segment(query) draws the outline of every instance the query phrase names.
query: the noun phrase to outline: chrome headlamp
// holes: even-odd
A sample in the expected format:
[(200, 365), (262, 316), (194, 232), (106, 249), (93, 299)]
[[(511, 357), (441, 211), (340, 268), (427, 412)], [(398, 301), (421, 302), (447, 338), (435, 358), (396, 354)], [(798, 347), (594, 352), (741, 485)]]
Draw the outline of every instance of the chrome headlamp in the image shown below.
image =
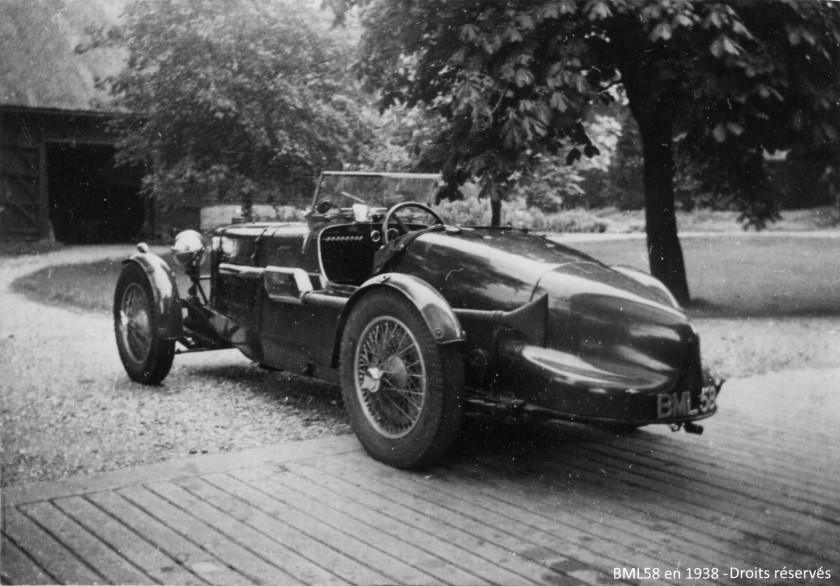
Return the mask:
[(201, 234), (194, 230), (187, 230), (179, 233), (175, 238), (174, 244), (171, 248), (172, 254), (175, 262), (184, 268), (188, 268), (199, 264), (204, 254), (205, 246)]

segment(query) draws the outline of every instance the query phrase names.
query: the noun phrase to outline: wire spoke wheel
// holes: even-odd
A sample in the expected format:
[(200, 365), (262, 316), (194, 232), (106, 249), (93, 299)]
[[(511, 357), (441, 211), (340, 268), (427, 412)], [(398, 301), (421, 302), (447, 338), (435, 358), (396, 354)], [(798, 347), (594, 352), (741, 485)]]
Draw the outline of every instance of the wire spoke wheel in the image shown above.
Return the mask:
[(426, 394), (426, 375), (425, 366), (415, 338), (404, 324), (396, 318), (387, 316), (378, 318), (369, 324), (362, 333), (356, 354), (355, 365), (356, 390), (365, 414), (373, 426), (384, 436), (393, 439), (403, 437), (413, 429), (420, 417)]
[(135, 262), (129, 262), (122, 270), (115, 289), (113, 312), (116, 341), (120, 356), (127, 373), (132, 380), (145, 384), (157, 384), (168, 374), (174, 359), (174, 339), (164, 339), (158, 331), (158, 327), (162, 319), (156, 306), (154, 293), (147, 274)]
[(118, 329), (127, 350), (133, 360), (141, 362), (147, 359), (152, 347), (152, 335), (149, 316), (150, 310), (149, 300), (141, 286), (136, 283), (131, 283), (126, 289), (123, 299)]
[(463, 410), (463, 358), (458, 347), (437, 343), (427, 323), (414, 304), (401, 294), (386, 290), (367, 293), (352, 310), (342, 335), (340, 362), (342, 393), (353, 429), (363, 446), (372, 457), (395, 467), (412, 468), (426, 463), (441, 455), (451, 443), (459, 427)]

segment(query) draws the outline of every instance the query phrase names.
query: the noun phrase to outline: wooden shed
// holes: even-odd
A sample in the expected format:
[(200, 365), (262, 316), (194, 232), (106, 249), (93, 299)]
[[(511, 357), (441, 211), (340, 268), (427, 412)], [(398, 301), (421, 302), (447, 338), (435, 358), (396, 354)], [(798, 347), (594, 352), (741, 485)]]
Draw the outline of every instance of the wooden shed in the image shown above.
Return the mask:
[(114, 138), (109, 132), (109, 122), (116, 116), (124, 116), (111, 107), (106, 93), (96, 87), (96, 80), (120, 71), (125, 56), (118, 50), (99, 50), (80, 55), (74, 52), (75, 47), (86, 40), (85, 28), (117, 22), (125, 2), (110, 0), (3, 0), (0, 6), (0, 185), (0, 239), (55, 239), (67, 243), (85, 243), (127, 241), (136, 237), (150, 219), (140, 192), (143, 169), (115, 166)]

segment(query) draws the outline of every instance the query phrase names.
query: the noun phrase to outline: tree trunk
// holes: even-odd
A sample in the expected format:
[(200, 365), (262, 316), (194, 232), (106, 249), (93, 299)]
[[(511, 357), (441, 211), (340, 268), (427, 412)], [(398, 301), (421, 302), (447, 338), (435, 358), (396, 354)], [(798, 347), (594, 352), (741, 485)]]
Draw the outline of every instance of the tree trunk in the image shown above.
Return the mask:
[(490, 202), (491, 208), (491, 226), (496, 227), (501, 226), (501, 208), (502, 204), (501, 199), (491, 198)]
[(644, 180), (646, 231), (651, 274), (664, 283), (680, 303), (690, 302), (690, 297), (683, 255), (678, 235), (675, 211), (674, 186), (675, 167), (673, 153), (672, 123), (666, 118), (655, 114), (638, 119), (644, 157)]

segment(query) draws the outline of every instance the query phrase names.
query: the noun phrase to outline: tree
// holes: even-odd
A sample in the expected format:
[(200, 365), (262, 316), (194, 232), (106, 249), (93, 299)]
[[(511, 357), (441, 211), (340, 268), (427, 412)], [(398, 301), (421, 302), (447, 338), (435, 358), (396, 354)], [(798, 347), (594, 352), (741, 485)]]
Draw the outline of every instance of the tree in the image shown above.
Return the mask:
[(123, 46), (128, 54), (126, 67), (118, 76), (105, 80), (117, 107), (140, 116), (124, 120), (119, 127), (118, 159), (123, 162), (140, 161), (151, 163), (152, 172), (145, 180), (145, 192), (163, 204), (173, 205), (192, 197), (208, 194), (243, 204), (243, 215), (248, 217), (256, 197), (271, 200), (284, 185), (310, 185), (318, 169), (357, 160), (373, 137), (360, 120), (364, 119), (352, 81), (347, 75), (351, 56), (311, 22), (299, 16), (301, 10), (270, 0), (157, 0), (153, 2), (139, 1), (129, 5), (119, 26), (106, 30), (91, 31), (91, 42), (82, 51), (106, 44)]
[(615, 205), (620, 209), (642, 209), (644, 205), (644, 196), (642, 172), (644, 159), (642, 155), (640, 138), (637, 124), (630, 114), (628, 108), (620, 108), (619, 114), (622, 131), (617, 145), (615, 161), (611, 170), (610, 180), (605, 195), (609, 204)]
[[(565, 150), (568, 163), (597, 152), (581, 123), (591, 105), (613, 99), (616, 86), (622, 86), (637, 124), (642, 144), (647, 238), (651, 271), (684, 303), (690, 298), (676, 224), (674, 194), (675, 148), (714, 172), (711, 180), (740, 200), (744, 219), (759, 225), (775, 216), (771, 187), (764, 178), (763, 153), (790, 149), (794, 155), (815, 157), (836, 177), (840, 151), (840, 5), (825, 1), (575, 0), (400, 0), (359, 0), (364, 5), (361, 73), (370, 85), (381, 90), (383, 108), (399, 102), (432, 109), (447, 122), (423, 152), (422, 165), (441, 170), (446, 180), (455, 184), (476, 176), (497, 210), (501, 190), (516, 177), (527, 176), (541, 156)], [(343, 15), (351, 0), (331, 0)]]

